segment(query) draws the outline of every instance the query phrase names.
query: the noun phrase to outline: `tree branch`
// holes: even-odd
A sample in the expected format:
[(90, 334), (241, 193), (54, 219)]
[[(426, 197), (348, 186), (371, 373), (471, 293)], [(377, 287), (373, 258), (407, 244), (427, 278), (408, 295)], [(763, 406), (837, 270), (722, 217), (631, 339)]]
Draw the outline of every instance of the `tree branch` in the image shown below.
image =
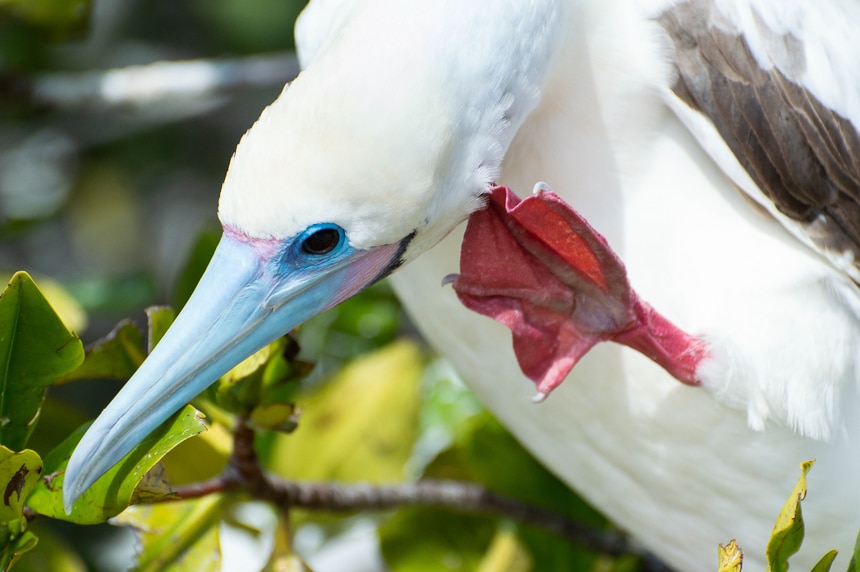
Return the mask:
[(299, 70), (295, 54), (259, 55), (235, 59), (172, 61), (109, 70), (78, 73), (51, 73), (33, 77), (0, 75), (0, 98), (33, 105), (66, 110), (94, 109), (149, 105), (158, 101), (182, 98), (187, 99), (242, 89), (282, 85), (296, 76)]
[(546, 530), (592, 551), (611, 556), (636, 555), (645, 558), (646, 569), (654, 572), (668, 569), (631, 543), (626, 536), (616, 531), (591, 528), (550, 510), (491, 492), (473, 483), (443, 480), (424, 480), (414, 483), (386, 485), (297, 482), (280, 479), (267, 474), (263, 471), (253, 447), (254, 432), (243, 419), (238, 419), (234, 436), (234, 449), (230, 462), (222, 475), (212, 480), (177, 488), (174, 495), (164, 501), (191, 499), (218, 492), (241, 490), (256, 499), (270, 502), (285, 512), (292, 508), (331, 512), (345, 512), (379, 510), (410, 506), (441, 507), (463, 512), (493, 514)]

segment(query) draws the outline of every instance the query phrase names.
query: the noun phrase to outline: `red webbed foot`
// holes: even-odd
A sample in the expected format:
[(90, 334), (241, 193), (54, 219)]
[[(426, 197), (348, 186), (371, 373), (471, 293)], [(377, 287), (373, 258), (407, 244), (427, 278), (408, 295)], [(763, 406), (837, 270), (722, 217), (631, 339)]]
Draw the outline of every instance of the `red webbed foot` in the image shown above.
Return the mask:
[(498, 321), (511, 329), (516, 356), (523, 372), (537, 384), (539, 401), (561, 383), (580, 358), (600, 341), (614, 341), (636, 349), (660, 365), (681, 382), (697, 386), (696, 366), (708, 354), (703, 341), (680, 330), (638, 297), (631, 287), (623, 263), (603, 238), (573, 209), (546, 187), (538, 186), (534, 195), (522, 200), (506, 187), (493, 187), (487, 207), (470, 215), (461, 250), (461, 272), (452, 282), (459, 299), (468, 308)]

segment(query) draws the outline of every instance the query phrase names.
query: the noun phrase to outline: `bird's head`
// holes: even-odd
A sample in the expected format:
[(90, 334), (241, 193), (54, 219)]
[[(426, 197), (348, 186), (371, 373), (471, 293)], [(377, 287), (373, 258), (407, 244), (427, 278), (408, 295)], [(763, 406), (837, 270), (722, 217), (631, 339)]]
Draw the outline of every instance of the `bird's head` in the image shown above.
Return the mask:
[[(481, 196), (498, 175), (502, 158), (518, 123), (533, 104), (540, 72), (535, 65), (501, 66), (490, 57), (507, 45), (500, 39), (482, 34), (500, 45), (481, 48), (486, 57), (464, 65), (460, 47), (432, 40), (432, 57), (415, 56), (431, 50), (431, 44), (404, 55), (363, 36), (362, 28), (355, 26), (356, 39), (344, 32), (268, 107), (238, 145), (222, 189), (218, 213), (225, 232), (195, 292), (161, 342), (85, 435), (69, 462), (64, 483), (66, 510), (93, 482), (171, 414), (247, 356), (322, 311), (357, 293), (434, 245), (481, 204)], [(536, 39), (524, 37), (521, 49), (532, 55)], [(354, 45), (365, 47), (357, 54)]]

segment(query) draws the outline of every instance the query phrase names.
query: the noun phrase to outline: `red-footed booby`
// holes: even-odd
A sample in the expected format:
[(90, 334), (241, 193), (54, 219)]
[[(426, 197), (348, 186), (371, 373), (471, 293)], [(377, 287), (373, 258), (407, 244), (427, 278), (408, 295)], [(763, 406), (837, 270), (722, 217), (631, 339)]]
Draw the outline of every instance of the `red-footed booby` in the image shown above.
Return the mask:
[[(399, 295), (430, 343), (450, 359), (475, 392), (538, 458), (603, 512), (678, 570), (712, 569), (716, 545), (736, 536), (745, 548), (747, 570), (763, 566), (764, 544), (801, 461), (817, 457), (804, 510), (809, 544), (796, 562), (802, 569), (833, 546), (848, 553), (860, 521), (857, 395), (860, 334), (857, 253), (860, 248), (860, 47), (854, 36), (860, 21), (860, 4), (848, 1), (762, 0), (533, 0), (409, 3), (398, 0), (314, 0), (300, 19), (296, 35), (304, 71), (263, 114), (239, 144), (224, 183), (219, 208), (225, 234), (195, 294), (161, 343), (86, 434), (69, 462), (64, 489), (67, 506), (150, 430), (245, 356), (309, 318), (403, 266), (392, 278)], [(572, 234), (568, 246), (555, 249), (559, 219)], [(553, 188), (518, 202), (540, 180)]]

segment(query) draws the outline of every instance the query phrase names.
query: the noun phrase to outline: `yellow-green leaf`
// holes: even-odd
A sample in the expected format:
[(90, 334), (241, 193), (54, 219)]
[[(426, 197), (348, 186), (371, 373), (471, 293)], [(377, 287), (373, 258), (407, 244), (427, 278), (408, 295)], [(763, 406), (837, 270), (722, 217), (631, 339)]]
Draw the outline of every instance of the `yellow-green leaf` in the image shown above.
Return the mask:
[(249, 423), (255, 428), (289, 433), (297, 429), (299, 416), (296, 411), (295, 406), (289, 403), (273, 403), (273, 404), (257, 406), (252, 411), (249, 418)]
[[(65, 515), (62, 499), (62, 487), (64, 471), (72, 452), (88, 426), (84, 425), (44, 458), (45, 473), (27, 503), (35, 511), (46, 516), (82, 524), (102, 523), (124, 510), (130, 503), (136, 488), (148, 471), (154, 467), (165, 454), (183, 441), (203, 431), (205, 426), (194, 408), (186, 406), (147, 437), (122, 460), (92, 485), (74, 505), (71, 515)], [(148, 482), (148, 490), (152, 490), (152, 484)]]
[(393, 343), (349, 365), (317, 392), (298, 402), (303, 415), (296, 432), (276, 440), (271, 456), (274, 471), (295, 479), (388, 482), (402, 480), (405, 465), (410, 456), (417, 429), (417, 386), (422, 373), (423, 359), (417, 347), (409, 342), (402, 341)]
[[(167, 454), (162, 460), (170, 483), (174, 486), (178, 486), (210, 479), (219, 475), (224, 469), (232, 452), (233, 436), (224, 426), (218, 423), (211, 423), (206, 431), (193, 438), (182, 442)], [(188, 461), (193, 458), (193, 462)]]
[(856, 538), (853, 553), (848, 565), (847, 572), (860, 572), (860, 566), (857, 565), (860, 563), (860, 532), (859, 530)]
[(219, 528), (222, 510), (218, 495), (210, 495), (202, 498), (186, 501), (132, 506), (115, 518), (115, 523), (132, 526), (135, 531), (139, 545), (136, 564), (133, 569), (139, 572), (158, 572), (166, 570), (173, 572), (217, 572), (220, 568), (220, 551)]
[[(30, 276), (39, 285), (39, 289), (68, 329), (75, 332), (80, 332), (87, 328), (88, 317), (84, 308), (68, 290), (60, 283), (45, 275)], [(7, 272), (0, 272), (0, 282), (5, 283), (9, 282), (14, 274)]]
[(838, 550), (831, 550), (822, 557), (815, 565), (810, 572), (829, 572), (835, 559), (838, 554)]
[(0, 442), (13, 450), (23, 449), (35, 426), (46, 387), (58, 378), (79, 366), (84, 358), (84, 351), (80, 339), (68, 329), (28, 275), (19, 271), (12, 278), (5, 290), (0, 295)]
[(16, 453), (5, 447), (0, 446), (0, 491), (4, 491), (0, 505), (0, 522), (4, 523), (22, 518), (25, 501), (39, 481), (43, 466), (42, 461), (38, 454), (31, 450), (26, 450)]
[(743, 560), (743, 552), (733, 538), (727, 545), (719, 545), (718, 550), (718, 572), (741, 572)]
[(788, 559), (799, 550), (804, 536), (804, 525), (801, 508), (801, 501), (805, 499), (807, 492), (807, 484), (806, 477), (814, 461), (801, 462), (801, 474), (795, 487), (782, 509), (775, 523), (773, 531), (767, 547), (768, 572), (786, 572), (789, 568)]
[(263, 380), (268, 364), (277, 358), (284, 349), (286, 342), (285, 338), (280, 338), (259, 350), (238, 364), (220, 379), (218, 383), (216, 393), (218, 404), (234, 413), (246, 415), (260, 402)]
[(493, 539), (476, 572), (530, 572), (533, 568), (533, 561), (527, 549), (520, 541), (511, 527), (500, 527)]
[(18, 535), (13, 536), (12, 539), (0, 548), (0, 569), (6, 571), (13, 567), (23, 554), (35, 548), (38, 542), (38, 538), (30, 531), (26, 531)]

